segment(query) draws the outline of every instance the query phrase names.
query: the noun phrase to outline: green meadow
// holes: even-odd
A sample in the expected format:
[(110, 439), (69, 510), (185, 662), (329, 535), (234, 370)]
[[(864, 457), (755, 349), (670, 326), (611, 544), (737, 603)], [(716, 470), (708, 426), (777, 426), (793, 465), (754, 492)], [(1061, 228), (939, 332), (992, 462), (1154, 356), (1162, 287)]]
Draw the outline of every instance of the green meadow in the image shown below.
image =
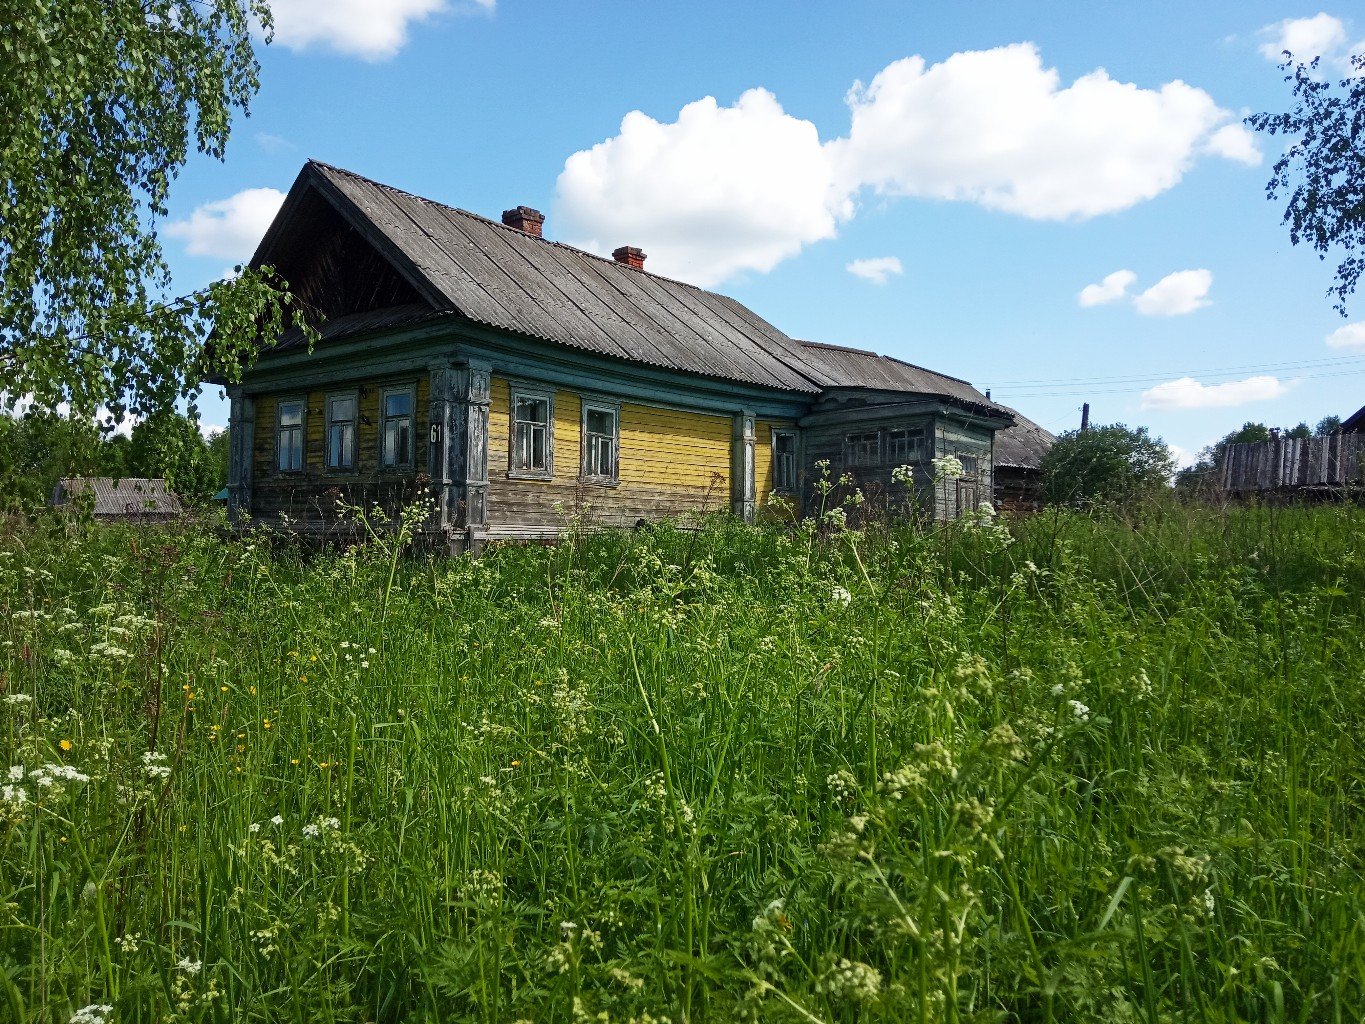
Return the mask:
[(1003, 526), (986, 517), (932, 529), (745, 527), (723, 517), (445, 560), (406, 553), (387, 532), (347, 551), (306, 552), (264, 534), (234, 540), (211, 521), (177, 529), (102, 527), (56, 516), (4, 523), (0, 553), (0, 1020), (19, 1022), (635, 1022), (1360, 1022), (1365, 1009), (1365, 510), (1350, 505), (1217, 511), (1159, 504), (1121, 517), (1050, 512)]

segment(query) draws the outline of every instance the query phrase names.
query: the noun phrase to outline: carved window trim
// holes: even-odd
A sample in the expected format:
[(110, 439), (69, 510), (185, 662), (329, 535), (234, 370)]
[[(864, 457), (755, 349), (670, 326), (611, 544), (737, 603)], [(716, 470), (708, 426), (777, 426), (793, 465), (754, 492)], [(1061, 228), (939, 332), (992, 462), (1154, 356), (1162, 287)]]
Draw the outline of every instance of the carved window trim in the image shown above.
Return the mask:
[[(773, 428), (771, 438), (772, 492), (785, 495), (796, 494), (798, 487), (799, 459), (799, 433), (793, 429)], [(790, 440), (791, 449), (789, 453), (780, 452), (780, 440)], [(789, 464), (789, 471), (785, 474), (782, 469)]]
[[(378, 464), (381, 472), (400, 472), (412, 469), (415, 465), (417, 440), (416, 427), (416, 386), (411, 383), (385, 385), (379, 389), (379, 402), (377, 419), (378, 431)], [(399, 425), (406, 420), (408, 439), (407, 460), (389, 459), (388, 437), (390, 424)], [(388, 410), (388, 398), (397, 395), (406, 395), (409, 401), (408, 413), (389, 415)]]
[[(307, 462), (307, 401), (305, 396), (290, 395), (277, 397), (275, 407), (275, 469), (279, 474), (293, 476), (305, 473)], [(296, 451), (298, 458), (298, 465), (285, 465), (285, 441), (287, 437), (295, 440), (296, 444), (291, 443), (290, 450)], [(283, 423), (285, 406), (298, 406), (298, 424)]]
[[(582, 402), (581, 427), (580, 482), (604, 486), (619, 486), (621, 411), (620, 403), (584, 398)], [(610, 435), (600, 431), (591, 431), (589, 427), (590, 417), (594, 412), (611, 416), (612, 426)], [(590, 467), (600, 470), (602, 448), (599, 443), (606, 438), (610, 446), (609, 456), (610, 462), (609, 472), (591, 472)]]
[[(511, 479), (540, 480), (552, 480), (554, 475), (555, 420), (554, 395), (553, 390), (513, 384), (510, 389), (509, 404), (508, 464), (507, 477)], [(529, 433), (533, 433), (537, 421), (518, 419), (518, 404), (523, 401), (544, 403), (545, 421), (539, 425), (544, 435), (543, 444), (544, 465), (540, 467), (523, 464), (521, 446), (519, 442), (519, 427), (525, 423), (531, 428)]]
[[(359, 393), (356, 389), (326, 393), (324, 400), (324, 465), (328, 473), (355, 473), (358, 467)], [(333, 434), (339, 427), (344, 440), (349, 427), (349, 465), (341, 458), (333, 461)], [(333, 402), (348, 400), (351, 404), (351, 416), (346, 419), (334, 419)]]

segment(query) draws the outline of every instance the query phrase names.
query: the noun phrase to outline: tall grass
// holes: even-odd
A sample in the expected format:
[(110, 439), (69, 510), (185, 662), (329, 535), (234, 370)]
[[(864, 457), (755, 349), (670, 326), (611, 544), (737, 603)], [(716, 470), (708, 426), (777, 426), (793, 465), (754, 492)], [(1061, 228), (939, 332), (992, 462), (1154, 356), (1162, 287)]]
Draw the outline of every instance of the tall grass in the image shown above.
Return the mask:
[(661, 527), (451, 560), (393, 559), (386, 543), (319, 556), (203, 530), (134, 531), (51, 520), (11, 528), (0, 545), (0, 771), (13, 764), (0, 805), (0, 1019), (143, 1021), (1134, 1021), (1359, 1021), (1365, 1011), (1365, 886), (1361, 880), (1365, 770), (1365, 512), (1344, 506), (1288, 510), (1151, 509), (1136, 523), (1048, 513), (1002, 531), (989, 523), (824, 536), (715, 519), (696, 532)]

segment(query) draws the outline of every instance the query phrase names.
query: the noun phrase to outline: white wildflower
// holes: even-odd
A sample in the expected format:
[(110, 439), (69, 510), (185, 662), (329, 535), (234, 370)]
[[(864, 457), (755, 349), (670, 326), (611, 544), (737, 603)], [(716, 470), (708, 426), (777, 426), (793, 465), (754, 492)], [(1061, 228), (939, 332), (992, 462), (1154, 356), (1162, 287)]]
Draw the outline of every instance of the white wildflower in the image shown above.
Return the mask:
[(0, 798), (5, 803), (17, 807), (21, 806), (28, 802), (28, 795), (26, 790), (22, 786), (12, 785), (5, 785), (0, 791)]
[(14, 706), (31, 703), (33, 699), (31, 695), (23, 693), (12, 693), (5, 696), (5, 702), (10, 705)]
[(8, 770), (8, 779), (12, 782), (21, 782), (25, 774), (25, 770), (22, 765), (12, 765)]
[(881, 992), (882, 979), (879, 971), (870, 965), (840, 957), (817, 981), (817, 991), (852, 1002), (868, 1002), (876, 999)]
[(203, 966), (202, 961), (192, 959), (189, 957), (184, 957), (176, 965), (177, 969), (185, 973), (192, 975), (198, 975), (202, 970)]
[(961, 478), (964, 474), (964, 467), (960, 460), (954, 455), (947, 455), (934, 458), (931, 463), (935, 479), (940, 481)]
[(260, 832), (261, 828), (261, 824), (257, 822), (252, 822), (248, 827), (250, 833), (255, 834)]
[(283, 824), (284, 820), (282, 816), (277, 814), (270, 819), (269, 820), (272, 825), (278, 828)]
[(848, 590), (842, 586), (837, 585), (832, 588), (831, 597), (833, 602), (843, 607), (847, 607), (851, 604), (852, 596)]
[(1052, 686), (1051, 690), (1052, 696), (1060, 697), (1064, 695), (1065, 691), (1065, 685), (1062, 683), (1057, 683)]
[(1088, 706), (1077, 700), (1071, 698), (1068, 702), (1075, 717), (1080, 721), (1088, 721), (1090, 716), (1090, 710)]
[(302, 833), (305, 838), (316, 838), (320, 833), (320, 829), (318, 825), (314, 824), (310, 824), (303, 826)]
[(113, 1010), (113, 1006), (108, 1004), (90, 1004), (77, 1011), (70, 1019), (69, 1024), (107, 1024), (108, 1016)]

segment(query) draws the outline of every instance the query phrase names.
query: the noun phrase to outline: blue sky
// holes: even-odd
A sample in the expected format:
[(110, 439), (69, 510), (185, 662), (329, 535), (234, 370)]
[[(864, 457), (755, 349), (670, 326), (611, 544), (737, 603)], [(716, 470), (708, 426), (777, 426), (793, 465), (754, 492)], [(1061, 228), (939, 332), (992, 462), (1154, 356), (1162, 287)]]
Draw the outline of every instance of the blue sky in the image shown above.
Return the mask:
[[(621, 243), (644, 247), (652, 269), (730, 293), (793, 336), (869, 348), (967, 378), (1054, 431), (1074, 426), (1087, 399), (1095, 422), (1143, 423), (1188, 454), (1250, 418), (1283, 424), (1352, 412), (1365, 401), (1365, 296), (1351, 322), (1340, 319), (1325, 296), (1333, 266), (1292, 245), (1263, 189), (1279, 144), (1236, 127), (1246, 112), (1287, 107), (1290, 91), (1267, 54), (1286, 42), (1334, 66), (1365, 39), (1365, 21), (1338, 9), (1266, 3), (1018, 4), (787, 3), (549, 3), (508, 0), (276, 0), (278, 38), (262, 51), (262, 91), (235, 130), (225, 163), (196, 158), (176, 185), (165, 240), (179, 289), (196, 288), (247, 256), (306, 157), (310, 156), (490, 217), (521, 203), (547, 212), (546, 235), (606, 253)], [(202, 403), (206, 423), (227, 421), (215, 390)]]

